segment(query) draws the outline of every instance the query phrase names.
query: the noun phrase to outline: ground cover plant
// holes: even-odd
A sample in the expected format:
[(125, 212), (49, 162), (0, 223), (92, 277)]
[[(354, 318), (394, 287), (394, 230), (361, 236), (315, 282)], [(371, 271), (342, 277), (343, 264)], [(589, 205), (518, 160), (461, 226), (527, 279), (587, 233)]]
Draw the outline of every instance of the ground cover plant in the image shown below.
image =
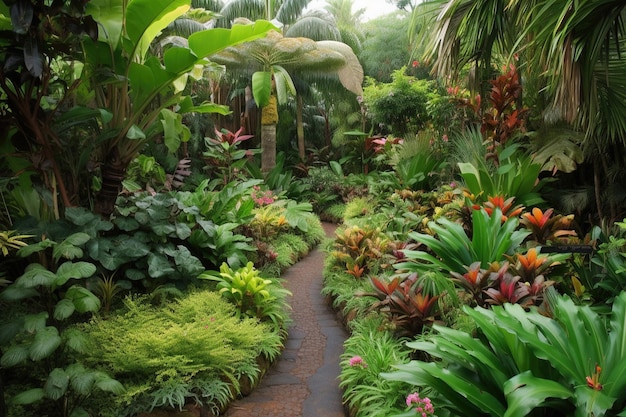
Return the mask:
[(97, 319), (78, 327), (86, 336), (89, 349), (82, 361), (108, 371), (125, 386), (125, 393), (112, 399), (102, 398), (91, 405), (100, 407), (100, 415), (123, 416), (162, 407), (180, 410), (190, 402), (218, 414), (240, 392), (242, 386), (255, 385), (265, 369), (263, 364), (274, 360), (279, 355), (282, 345), (282, 338), (279, 331), (271, 325), (260, 323), (257, 319), (236, 314), (238, 308), (213, 291), (195, 290), (169, 302), (153, 304), (148, 296), (125, 299), (123, 309), (104, 320)]

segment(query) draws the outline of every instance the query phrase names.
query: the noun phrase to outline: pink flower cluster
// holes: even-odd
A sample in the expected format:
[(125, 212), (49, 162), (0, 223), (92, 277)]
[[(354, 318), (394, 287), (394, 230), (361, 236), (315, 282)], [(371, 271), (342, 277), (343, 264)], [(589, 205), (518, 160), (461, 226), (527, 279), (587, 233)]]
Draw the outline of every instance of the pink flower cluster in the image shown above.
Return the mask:
[(359, 366), (357, 367), (367, 368), (367, 365), (361, 357), (357, 355), (358, 356), (354, 356), (349, 360), (349, 364), (352, 368), (353, 367)]
[(434, 408), (431, 401), (428, 397), (422, 398), (418, 395), (420, 394), (416, 392), (415, 393), (409, 394), (406, 399), (406, 403), (408, 407), (416, 406), (415, 410), (420, 417), (427, 417), (434, 416)]
[(251, 195), (251, 197), (257, 206), (262, 206), (272, 204), (276, 200), (276, 196), (274, 196), (271, 190), (262, 191), (259, 186), (254, 186)]

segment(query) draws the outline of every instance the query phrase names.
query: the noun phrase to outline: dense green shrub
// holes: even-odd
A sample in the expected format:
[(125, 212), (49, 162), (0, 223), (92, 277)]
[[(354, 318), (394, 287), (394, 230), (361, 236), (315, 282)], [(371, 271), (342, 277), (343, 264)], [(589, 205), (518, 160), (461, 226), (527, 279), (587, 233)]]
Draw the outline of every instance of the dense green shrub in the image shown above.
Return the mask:
[(405, 75), (406, 68), (402, 68), (393, 72), (391, 83), (374, 83), (365, 87), (363, 96), (365, 106), (374, 125), (382, 124), (387, 126), (394, 134), (401, 136), (411, 131), (415, 132), (424, 127), (429, 118), (427, 107), (429, 96), (436, 92), (436, 86), (433, 81), (419, 80), (413, 77)]
[(209, 291), (196, 291), (165, 305), (152, 305), (148, 296), (125, 300), (124, 311), (111, 315), (107, 320), (97, 319), (78, 327), (88, 338), (89, 348), (83, 360), (94, 367), (107, 370), (126, 386), (125, 394), (108, 403), (94, 402), (94, 406), (100, 407), (103, 415), (121, 416), (165, 406), (180, 408), (188, 401), (194, 401), (214, 410), (219, 410), (239, 391), (240, 381), (246, 379), (254, 384), (262, 373), (256, 359), (274, 360), (278, 355), (282, 346), (280, 335), (267, 325), (259, 323), (257, 319), (236, 317), (234, 306), (221, 298), (219, 294)]

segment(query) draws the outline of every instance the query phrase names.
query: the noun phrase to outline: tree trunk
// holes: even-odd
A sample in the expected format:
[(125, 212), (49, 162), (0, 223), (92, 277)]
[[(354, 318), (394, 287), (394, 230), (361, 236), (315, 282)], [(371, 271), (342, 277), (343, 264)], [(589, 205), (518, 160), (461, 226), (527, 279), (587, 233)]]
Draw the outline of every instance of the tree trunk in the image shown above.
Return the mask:
[(263, 173), (267, 173), (275, 167), (276, 163), (276, 124), (271, 124), (269, 125), (262, 125), (261, 132), (261, 146), (262, 148), (261, 169)]
[(303, 116), (303, 103), (302, 96), (298, 94), (297, 97), (297, 105), (296, 114), (297, 132), (299, 155), (301, 161), (305, 161), (305, 141), (304, 137)]
[(116, 150), (112, 150), (111, 155), (101, 167), (102, 184), (101, 189), (96, 198), (95, 211), (107, 219), (113, 213), (116, 200), (120, 192), (128, 164), (123, 162), (119, 157)]

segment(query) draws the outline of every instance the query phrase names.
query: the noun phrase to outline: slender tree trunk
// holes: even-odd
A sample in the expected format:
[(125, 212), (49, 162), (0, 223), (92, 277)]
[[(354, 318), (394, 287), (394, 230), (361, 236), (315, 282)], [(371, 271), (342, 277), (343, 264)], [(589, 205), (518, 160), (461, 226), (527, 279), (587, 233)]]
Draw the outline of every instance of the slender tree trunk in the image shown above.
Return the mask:
[(102, 184), (101, 189), (96, 198), (96, 202), (95, 211), (107, 219), (114, 211), (115, 203), (121, 189), (121, 184), (125, 177), (126, 170), (128, 165), (124, 163), (119, 157), (115, 149), (110, 154), (106, 161), (101, 167)]
[(261, 140), (262, 154), (261, 169), (263, 173), (267, 173), (273, 169), (276, 165), (276, 124), (271, 124), (269, 125), (262, 125), (261, 130)]
[(303, 101), (301, 95), (297, 95), (297, 105), (296, 114), (297, 132), (299, 155), (301, 161), (305, 161), (305, 143), (303, 121)]

